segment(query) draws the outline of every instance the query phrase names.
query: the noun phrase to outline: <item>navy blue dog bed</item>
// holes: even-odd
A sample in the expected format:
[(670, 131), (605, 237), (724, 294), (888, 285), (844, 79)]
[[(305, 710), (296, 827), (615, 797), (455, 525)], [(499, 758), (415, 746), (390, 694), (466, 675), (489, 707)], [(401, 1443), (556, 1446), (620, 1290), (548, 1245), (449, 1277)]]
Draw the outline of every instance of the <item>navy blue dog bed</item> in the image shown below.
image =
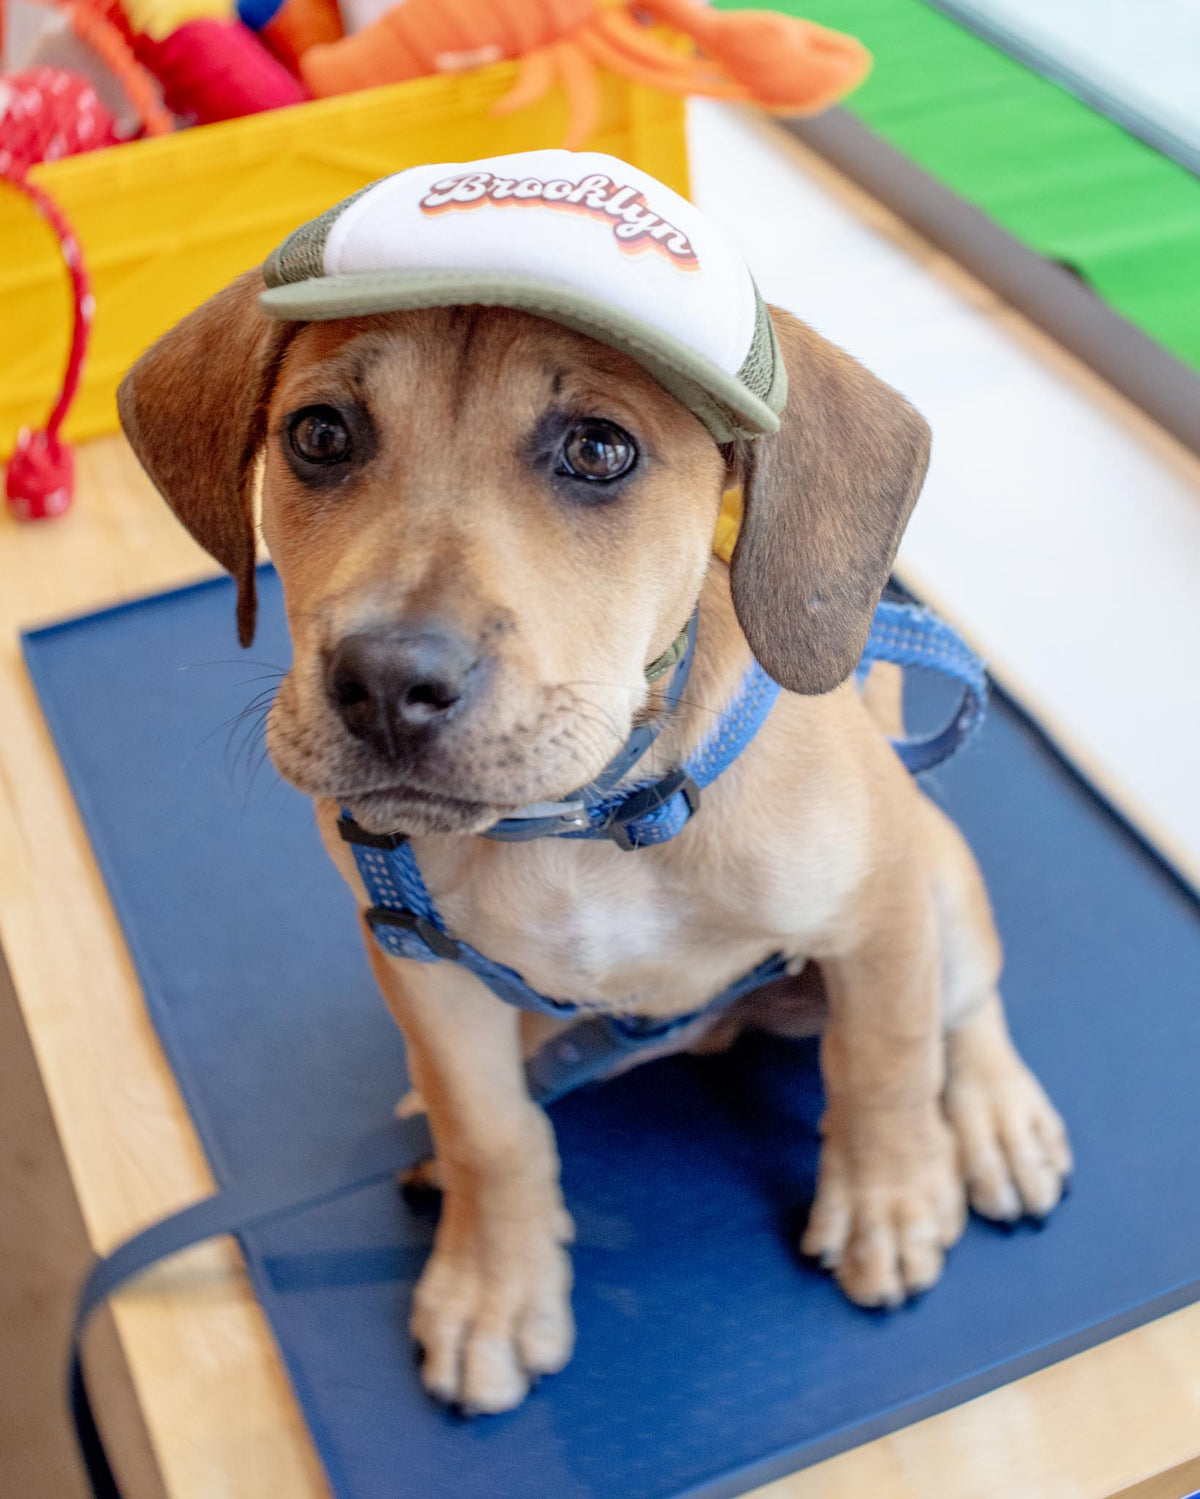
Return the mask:
[[(1004, 1231), (973, 1221), (934, 1292), (890, 1316), (859, 1311), (794, 1249), (814, 1185), (820, 1091), (813, 1046), (749, 1037), (725, 1058), (664, 1060), (553, 1105), (568, 1202), (576, 1220), (577, 1356), (512, 1414), (464, 1423), (423, 1395), (404, 1324), (434, 1224), (386, 1182), (241, 1236), (251, 1272), (334, 1490), (341, 1499), (713, 1499), (734, 1494), (967, 1399), (1200, 1297), (1200, 908), (1194, 895), (1090, 790), (1011, 703), (999, 699), (979, 740), (940, 773), (932, 789), (964, 829), (982, 862), (1008, 952), (1005, 987), (1015, 1037), (1070, 1124), (1078, 1162), (1073, 1193), (1045, 1228)], [(227, 724), (258, 690), (263, 669), (232, 657), (233, 588), (221, 580), (29, 634), (26, 657), (137, 965), (147, 1002), (221, 1185), (303, 1170), (387, 1118), (404, 1084), (402, 1045), (369, 975), (348, 893), (320, 850), (309, 805), (262, 766), (255, 775), (229, 749)], [(289, 657), (277, 578), (263, 571), (261, 633), (252, 657), (282, 667)]]

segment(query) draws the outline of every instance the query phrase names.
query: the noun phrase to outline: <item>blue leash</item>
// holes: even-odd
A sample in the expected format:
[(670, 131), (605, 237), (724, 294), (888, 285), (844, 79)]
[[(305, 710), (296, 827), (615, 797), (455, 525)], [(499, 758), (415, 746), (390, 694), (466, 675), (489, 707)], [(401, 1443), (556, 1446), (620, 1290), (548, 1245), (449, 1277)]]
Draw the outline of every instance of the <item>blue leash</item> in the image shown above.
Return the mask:
[[(787, 973), (782, 954), (773, 954), (696, 1011), (662, 1020), (599, 1013), (599, 1006), (555, 1000), (533, 990), (516, 971), (492, 960), (447, 932), (404, 834), (369, 834), (344, 811), (338, 826), (352, 848), (372, 905), (366, 918), (385, 953), (424, 962), (455, 961), (470, 969), (505, 1003), (544, 1014), (585, 1017), (546, 1044), (526, 1065), (526, 1080), (533, 1100), (545, 1104), (629, 1066), (640, 1056), (679, 1041), (685, 1029)], [(89, 1318), (116, 1290), (152, 1264), (195, 1243), (220, 1235), (240, 1234), (296, 1212), (340, 1199), (425, 1160), (434, 1150), (428, 1121), (421, 1117), (395, 1122), (350, 1144), (341, 1156), (294, 1178), (274, 1176), (231, 1186), (150, 1226), (93, 1264), (78, 1297), (71, 1342), (68, 1391), (77, 1440), (95, 1499), (123, 1499), (96, 1422), (83, 1370), (82, 1341)], [(589, 787), (561, 803), (503, 821), (483, 836), (517, 842), (536, 837), (607, 838), (628, 851), (663, 843), (676, 836), (699, 810), (701, 791), (731, 765), (763, 726), (781, 690), (755, 662), (716, 726), (682, 768), (619, 791), (615, 789), (647, 753), (685, 689), (694, 653), (697, 620), (693, 615), (683, 656), (675, 668), (658, 723), (635, 729), (621, 751)], [(878, 607), (859, 669), (860, 679), (875, 661), (935, 670), (959, 683), (963, 692), (952, 718), (935, 734), (892, 742), (901, 761), (915, 775), (944, 762), (978, 730), (986, 707), (987, 681), (983, 664), (945, 621), (915, 605), (883, 601)]]
[(353, 1142), (342, 1156), (322, 1168), (307, 1169), (298, 1177), (269, 1176), (232, 1185), (154, 1224), (124, 1242), (108, 1256), (95, 1259), (78, 1296), (72, 1330), (68, 1376), (68, 1398), (79, 1449), (95, 1499), (123, 1499), (97, 1425), (83, 1369), (82, 1340), (90, 1316), (125, 1283), (160, 1260), (206, 1239), (262, 1227), (301, 1208), (318, 1207), (393, 1176), (397, 1170), (426, 1158), (432, 1152), (432, 1139), (425, 1117), (390, 1122), (387, 1127)]
[(956, 631), (932, 611), (914, 604), (884, 600), (879, 603), (859, 668), (860, 677), (876, 662), (933, 670), (958, 682), (963, 690), (955, 713), (941, 730), (928, 736), (891, 741), (904, 766), (914, 775), (925, 773), (946, 760), (967, 742), (982, 724), (987, 702), (987, 672), (982, 661), (959, 636)]

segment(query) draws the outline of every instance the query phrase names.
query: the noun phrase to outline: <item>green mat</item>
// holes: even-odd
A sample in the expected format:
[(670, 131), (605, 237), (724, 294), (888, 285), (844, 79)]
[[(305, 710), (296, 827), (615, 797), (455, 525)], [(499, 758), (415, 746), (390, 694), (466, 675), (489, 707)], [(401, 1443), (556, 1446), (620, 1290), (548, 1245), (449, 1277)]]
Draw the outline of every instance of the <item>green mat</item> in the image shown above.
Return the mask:
[(1200, 371), (1200, 180), (1052, 83), (919, 0), (717, 0), (726, 9), (770, 8), (806, 17), (862, 38), (876, 56), (875, 72), (846, 105), (862, 123), (1037, 252), (1074, 268), (1112, 307), (1177, 356)]

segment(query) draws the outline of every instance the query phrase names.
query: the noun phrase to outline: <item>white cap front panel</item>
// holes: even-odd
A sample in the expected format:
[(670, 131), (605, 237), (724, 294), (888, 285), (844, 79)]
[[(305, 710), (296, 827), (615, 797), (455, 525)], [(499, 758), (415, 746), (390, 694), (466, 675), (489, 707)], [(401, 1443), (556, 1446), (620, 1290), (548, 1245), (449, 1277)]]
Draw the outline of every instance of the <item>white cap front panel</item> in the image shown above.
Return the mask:
[(682, 197), (631, 165), (600, 153), (545, 150), (462, 164), (413, 168), (379, 182), (350, 203), (329, 230), (323, 253), (325, 275), (386, 271), (445, 271), (532, 275), (608, 302), (673, 336), (735, 376), (751, 348), (755, 332), (756, 296), (750, 273), (732, 241)]

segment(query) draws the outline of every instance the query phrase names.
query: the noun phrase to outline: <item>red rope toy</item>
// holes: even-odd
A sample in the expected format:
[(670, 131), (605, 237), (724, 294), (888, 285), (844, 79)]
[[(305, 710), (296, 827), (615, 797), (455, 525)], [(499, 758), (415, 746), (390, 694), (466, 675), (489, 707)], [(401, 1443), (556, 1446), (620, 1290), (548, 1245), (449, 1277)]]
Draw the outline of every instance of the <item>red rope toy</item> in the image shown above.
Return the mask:
[(0, 79), (0, 175), (28, 197), (56, 234), (70, 279), (74, 318), (66, 369), (59, 395), (43, 431), (22, 428), (6, 472), (5, 489), (8, 510), (21, 521), (59, 516), (71, 505), (74, 469), (72, 450), (60, 437), (60, 428), (77, 391), (94, 308), (79, 244), (67, 220), (47, 194), (27, 178), (28, 169), (34, 165), (115, 142), (113, 119), (88, 81), (56, 68), (37, 67)]
[[(44, 190), (29, 180), (29, 169), (40, 163), (118, 143), (115, 121), (88, 80), (58, 68), (41, 66), (0, 78), (0, 177), (26, 195), (57, 235), (70, 278), (75, 320), (62, 388), (44, 430), (21, 430), (6, 474), (5, 491), (9, 512), (21, 521), (61, 515), (71, 504), (74, 472), (73, 454), (59, 433), (78, 388), (94, 310), (79, 243), (65, 217)], [(205, 122), (300, 102), (308, 95), (241, 23), (195, 19), (159, 42), (133, 32), (118, 0), (78, 0), (66, 8), (72, 29), (119, 81), (147, 136), (168, 133), (175, 122), (159, 96), (158, 74), (170, 107)]]

